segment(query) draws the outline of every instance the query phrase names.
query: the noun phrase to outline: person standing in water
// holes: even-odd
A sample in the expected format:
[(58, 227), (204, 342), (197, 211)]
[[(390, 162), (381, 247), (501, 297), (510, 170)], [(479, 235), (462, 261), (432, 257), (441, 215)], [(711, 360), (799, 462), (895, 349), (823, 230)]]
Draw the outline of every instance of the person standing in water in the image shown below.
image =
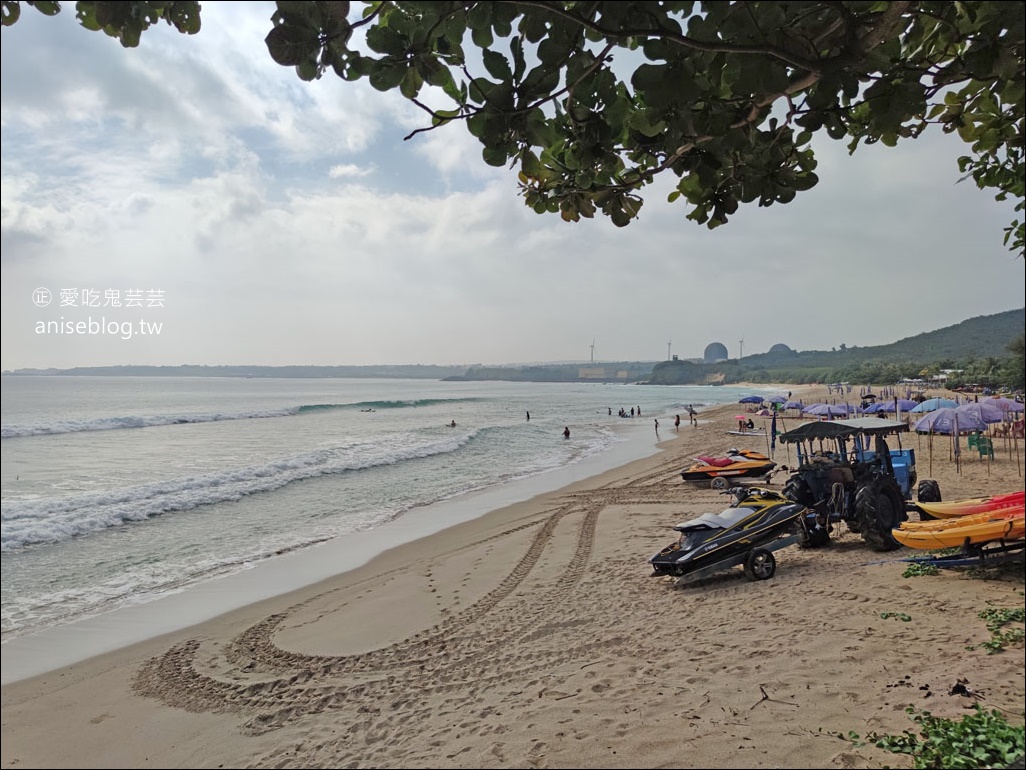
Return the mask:
[(564, 426), (563, 436), (565, 439), (569, 439), (570, 435), (570, 430), (568, 426)]
[(530, 421), (530, 413), (528, 410), (526, 413), (526, 420), (529, 421)]

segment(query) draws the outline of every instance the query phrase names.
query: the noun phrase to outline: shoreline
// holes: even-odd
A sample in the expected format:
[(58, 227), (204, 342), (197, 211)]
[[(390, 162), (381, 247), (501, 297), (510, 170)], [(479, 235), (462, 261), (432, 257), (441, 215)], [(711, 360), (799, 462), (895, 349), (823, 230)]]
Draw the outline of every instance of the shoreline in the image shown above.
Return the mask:
[(318, 543), (137, 605), (131, 604), (63, 625), (20, 635), (4, 642), (0, 685), (10, 684), (159, 636), (188, 628), (250, 604), (306, 588), (364, 566), (383, 553), (541, 495), (551, 493), (655, 455), (672, 444), (672, 439), (651, 442), (645, 424), (621, 426), (634, 434), (608, 450), (561, 468), (408, 510), (402, 516), (373, 529)]
[[(1022, 579), (977, 581), (946, 572), (933, 578), (902, 579), (898, 554), (874, 554), (855, 535), (840, 532), (829, 550), (783, 549), (775, 578), (751, 584), (730, 574), (684, 590), (648, 573), (646, 558), (674, 538), (676, 521), (725, 505), (718, 492), (682, 484), (678, 472), (695, 454), (719, 452), (739, 440), (727, 434), (738, 406), (703, 408), (698, 426), (667, 427), (652, 454), (502, 507), (378, 554), (356, 568), (162, 635), (3, 686), (2, 767), (625, 767), (678, 766), (684, 749), (692, 765), (710, 767), (901, 767), (906, 758), (844, 742), (818, 730), (900, 732), (912, 727), (904, 710), (911, 700), (941, 716), (964, 713), (967, 703), (946, 691), (962, 675), (993, 705), (1022, 720), (1023, 647), (994, 656), (965, 650), (989, 637), (977, 614), (983, 607), (1022, 601)], [(1022, 489), (1021, 460), (999, 450), (995, 463), (963, 459), (961, 471), (930, 453), (945, 500)], [(907, 612), (913, 622), (900, 623), (880, 617), (883, 610)], [(928, 457), (917, 451), (923, 479)]]

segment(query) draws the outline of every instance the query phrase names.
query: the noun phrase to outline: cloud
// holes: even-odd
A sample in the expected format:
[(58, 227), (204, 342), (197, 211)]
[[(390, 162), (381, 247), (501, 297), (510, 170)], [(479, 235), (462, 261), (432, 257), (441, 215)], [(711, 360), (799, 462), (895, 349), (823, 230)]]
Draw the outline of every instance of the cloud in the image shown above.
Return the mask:
[[(403, 139), (428, 121), (398, 96), (332, 77), (306, 84), (271, 60), (263, 43), (274, 4), (205, 5), (203, 31), (189, 38), (162, 27), (145, 34), (138, 50), (77, 28), (68, 9), (52, 20), (27, 9), (16, 26), (5, 30), (0, 77), (3, 368), (116, 364), (282, 364), (479, 363), (587, 359), (594, 339), (596, 360), (660, 360), (671, 352), (697, 358), (713, 340), (753, 354), (780, 342), (799, 350), (883, 344), (973, 317), (1024, 306), (1023, 267), (1001, 244), (1013, 208), (958, 178), (959, 139), (936, 132), (895, 147), (862, 147), (850, 158), (843, 143), (817, 139), (820, 184), (786, 206), (742, 207), (727, 225), (712, 231), (687, 220), (684, 206), (666, 203), (670, 180), (648, 187), (639, 221), (620, 229), (601, 217), (572, 224), (528, 210), (518, 192), (514, 172), (482, 163), (479, 145), (460, 122)], [(83, 316), (85, 309), (39, 309), (30, 300), (38, 286), (113, 289), (139, 287), (166, 292), (165, 307), (130, 316), (163, 322), (161, 335), (131, 340), (39, 336), (32, 331), (39, 318)]]

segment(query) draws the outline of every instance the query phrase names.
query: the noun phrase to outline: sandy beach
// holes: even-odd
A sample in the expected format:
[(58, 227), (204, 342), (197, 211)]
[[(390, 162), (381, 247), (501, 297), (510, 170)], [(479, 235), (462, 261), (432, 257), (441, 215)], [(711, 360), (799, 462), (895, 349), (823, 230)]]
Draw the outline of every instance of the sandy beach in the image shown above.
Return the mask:
[[(679, 471), (699, 454), (720, 454), (731, 445), (765, 450), (765, 437), (732, 437), (737, 404), (702, 411), (698, 426), (662, 421), (660, 454), (500, 510), (385, 553), (355, 570), (189, 628), (2, 687), (2, 768), (380, 768), (782, 768), (911, 767), (911, 759), (837, 736), (915, 731), (907, 706), (956, 719), (978, 704), (1022, 724), (1026, 677), (1022, 642), (993, 655), (980, 645), (992, 638), (980, 611), (1024, 606), (1022, 569), (975, 575), (965, 570), (941, 570), (938, 575), (903, 577), (911, 549), (878, 554), (842, 526), (827, 549), (780, 549), (773, 579), (751, 582), (737, 568), (687, 588), (652, 574), (647, 558), (674, 539), (673, 524), (725, 506), (728, 499), (710, 488), (682, 483)], [(919, 479), (936, 478), (946, 501), (1024, 489), (1023, 447), (998, 438), (992, 462), (965, 451), (956, 466), (946, 440), (911, 433), (901, 443), (916, 449)], [(793, 388), (805, 402), (827, 398), (826, 388)], [(773, 459), (794, 462), (794, 450), (778, 445)], [(784, 473), (769, 486), (780, 489)]]

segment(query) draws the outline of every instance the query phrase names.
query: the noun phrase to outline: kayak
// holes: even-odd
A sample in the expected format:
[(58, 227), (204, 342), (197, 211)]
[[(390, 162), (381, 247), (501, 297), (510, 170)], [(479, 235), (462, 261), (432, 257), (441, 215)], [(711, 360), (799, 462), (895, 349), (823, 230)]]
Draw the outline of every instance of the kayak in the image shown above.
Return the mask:
[(911, 521), (902, 522), (899, 528), (908, 531), (933, 531), (982, 523), (994, 520), (1011, 519), (1024, 516), (1026, 509), (1022, 504), (999, 509), (943, 519), (934, 519), (926, 521)]
[(913, 504), (916, 510), (937, 518), (947, 518), (988, 511), (1007, 507), (1014, 504), (1023, 505), (1026, 498), (1026, 491), (1013, 492), (985, 497), (969, 498), (954, 501), (940, 502), (917, 502)]
[(1001, 540), (1018, 540), (1026, 537), (1026, 517), (1021, 513), (1011, 518), (996, 517), (984, 522), (963, 524), (952, 521), (950, 526), (929, 530), (897, 528), (892, 530), (893, 537), (901, 544), (911, 548), (924, 549), (932, 549), (964, 546), (972, 544), (983, 544)]

